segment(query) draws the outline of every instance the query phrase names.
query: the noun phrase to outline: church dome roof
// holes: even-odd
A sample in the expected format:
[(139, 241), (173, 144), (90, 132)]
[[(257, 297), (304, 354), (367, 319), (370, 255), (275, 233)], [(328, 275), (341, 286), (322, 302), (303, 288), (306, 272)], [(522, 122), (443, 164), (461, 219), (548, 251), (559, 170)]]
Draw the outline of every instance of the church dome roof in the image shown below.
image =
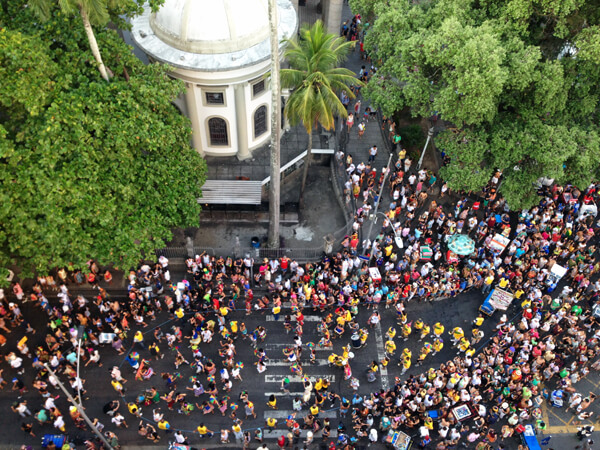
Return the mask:
[(268, 38), (269, 29), (267, 0), (166, 0), (157, 13), (152, 14), (150, 18), (150, 25), (152, 29), (159, 38), (173, 47), (187, 52), (209, 54), (229, 53), (246, 49), (263, 41)]
[[(151, 12), (147, 4), (142, 15), (132, 18), (132, 35), (136, 43), (151, 57), (174, 66), (194, 70), (218, 71), (239, 68), (267, 59), (270, 55), (268, 8), (268, 0), (165, 0), (157, 12)], [(297, 29), (297, 16), (290, 0), (277, 0), (278, 18), (278, 31), (281, 50), (284, 40), (292, 37)]]

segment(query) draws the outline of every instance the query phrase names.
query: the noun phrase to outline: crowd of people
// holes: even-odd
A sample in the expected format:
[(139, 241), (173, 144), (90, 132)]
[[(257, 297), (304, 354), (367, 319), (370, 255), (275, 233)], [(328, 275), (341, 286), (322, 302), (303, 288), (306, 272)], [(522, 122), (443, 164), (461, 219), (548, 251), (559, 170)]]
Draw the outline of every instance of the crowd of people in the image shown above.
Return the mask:
[[(391, 196), (378, 237), (359, 243), (358, 235), (382, 189), (384, 180), (366, 163), (353, 164), (349, 156), (346, 161), (351, 182), (369, 191), (355, 218), (355, 234), (344, 239), (342, 252), (305, 265), (285, 257), (256, 263), (252, 259), (216, 258), (205, 253), (187, 261), (188, 279), (173, 285), (166, 257), (130, 273), (127, 299), (113, 300), (98, 283), (108, 284), (113, 277), (90, 260), (86, 283), (98, 290), (93, 299), (71, 294), (63, 269), (54, 277), (40, 278), (26, 297), (19, 283), (14, 283), (12, 299), (2, 298), (0, 329), (5, 336), (21, 327), (28, 336), (37, 333), (23, 316), (20, 303), (30, 302), (47, 314), (48, 329), (42, 345), (30, 349), (24, 337), (6, 354), (13, 390), (20, 394), (11, 409), (23, 419), (22, 430), (34, 435), (34, 424), (64, 432), (73, 427), (87, 428), (79, 412), (74, 406), (63, 412), (56, 405), (57, 380), (44, 365), (68, 379), (74, 395), (86, 395), (85, 381), (75, 371), (78, 356), (84, 364), (102, 366), (100, 344), (105, 334), (135, 373), (135, 380), (125, 380), (119, 367), (110, 369), (112, 387), (121, 395), (138, 381), (161, 377), (166, 387), (145, 389), (109, 403), (104, 409), (115, 429), (129, 427), (119, 407), (137, 416), (141, 408), (152, 411), (152, 422), (140, 421), (139, 434), (157, 443), (171, 428), (168, 412), (223, 415), (233, 424), (215, 432), (200, 422), (195, 432), (202, 438), (218, 433), (223, 444), (234, 438), (247, 447), (251, 441), (262, 441), (262, 428), (279, 428), (275, 418), (253, 432), (243, 430), (243, 421), (255, 419), (254, 403), (243, 390), (236, 401), (230, 400), (234, 382), (242, 382), (242, 364), (235, 362), (239, 337), (255, 350), (258, 373), (268, 369), (269, 359), (261, 346), (268, 334), (263, 326), (248, 330), (236, 311), (243, 310), (244, 316), (269, 311), (294, 338), (284, 350), (292, 375), (304, 376), (304, 396), (293, 400), (293, 406), (300, 416), (286, 419), (289, 436), (282, 434), (282, 446), (298, 444), (301, 429), (311, 430), (304, 444), (309, 446), (318, 430), (328, 437), (333, 425), (318, 415), (323, 408), (339, 407), (341, 417), (353, 417), (353, 427), (337, 424), (338, 446), (350, 448), (360, 438), (377, 441), (391, 429), (418, 433), (421, 447), (453, 448), (460, 442), (471, 442), (477, 449), (502, 448), (530, 422), (542, 431), (546, 426), (541, 417), (541, 404), (546, 401), (553, 407), (567, 406), (582, 421), (591, 417), (588, 409), (596, 395), (576, 390), (578, 381), (599, 366), (597, 317), (591, 312), (600, 294), (594, 237), (599, 226), (592, 217), (579, 217), (578, 209), (596, 199), (595, 185), (580, 193), (575, 188), (554, 186), (540, 190), (540, 204), (528, 211), (510, 213), (502, 200), (483, 201), (480, 208), (463, 196), (451, 209), (428, 199), (419, 202), (420, 194), (431, 192), (431, 173), (410, 171), (410, 158), (399, 158), (390, 176)], [(332, 347), (335, 339), (361, 340), (380, 319), (380, 314), (394, 314), (399, 325), (386, 330), (386, 358), (370, 365), (375, 378), (382, 367), (396, 362), (404, 368), (391, 389), (360, 396), (358, 378), (352, 374), (349, 344), (341, 355), (331, 354), (330, 363), (343, 368), (349, 392), (332, 393), (326, 380), (307, 377), (302, 365), (314, 361), (315, 346)], [(476, 317), (471, 330), (445, 330), (442, 323), (429, 324), (410, 314), (410, 302), (453, 297), (472, 287), (487, 293), (493, 286), (512, 292), (522, 311), (513, 322), (504, 313), (486, 345), (477, 353), (484, 316)], [(468, 233), (478, 244), (474, 254), (454, 259), (447, 258), (445, 243), (453, 233)], [(305, 310), (322, 312), (319, 343), (302, 343)], [(439, 366), (419, 373), (412, 364), (422, 364), (446, 345), (456, 346), (459, 355)], [(469, 403), (475, 418), (471, 427), (462, 425), (451, 412), (453, 406)], [(569, 269), (559, 294), (547, 279), (555, 263)], [(396, 354), (396, 348), (412, 336), (425, 340), (418, 359), (406, 348)], [(176, 388), (182, 365), (193, 371), (188, 389), (194, 398)], [(512, 240), (502, 254), (495, 252), (488, 242), (497, 232)], [(156, 373), (152, 367), (167, 354), (173, 361), (174, 371)], [(372, 253), (372, 266), (378, 268), (382, 279), (374, 279), (358, 252)], [(143, 332), (164, 311), (173, 319), (166, 326)], [(219, 346), (220, 365), (202, 353), (210, 346)], [(420, 246), (431, 245), (432, 257), (424, 263)], [(177, 429), (172, 438), (183, 444), (190, 439)], [(396, 247), (392, 226), (405, 242), (404, 248)], [(83, 346), (78, 347), (78, 326), (84, 327)], [(40, 394), (32, 400), (22, 397), (31, 389)], [(32, 383), (24, 383), (25, 372), (34, 374)], [(268, 408), (278, 408), (275, 396), (268, 401)], [(107, 431), (107, 436), (117, 445), (116, 432)], [(55, 293), (59, 302), (48, 301), (48, 291)], [(358, 311), (373, 309), (367, 320)], [(97, 442), (89, 439), (86, 448), (96, 448)], [(93, 419), (100, 431), (105, 427), (99, 419)], [(428, 413), (435, 409), (437, 421)]]
[[(392, 429), (414, 435), (420, 448), (451, 449), (463, 445), (480, 450), (518, 447), (516, 437), (529, 425), (542, 432), (547, 426), (541, 414), (542, 406), (569, 409), (581, 423), (592, 417), (589, 408), (597, 395), (578, 390), (578, 382), (591, 371), (600, 368), (598, 313), (600, 286), (596, 242), (600, 223), (584, 212), (598, 199), (595, 183), (582, 192), (573, 186), (539, 186), (539, 204), (529, 210), (511, 212), (497, 190), (503, 174), (496, 172), (480, 196), (454, 193), (430, 171), (416, 168), (391, 122), (384, 122), (397, 152), (390, 167), (377, 167), (378, 148), (374, 145), (365, 152), (366, 162), (340, 151), (335, 157), (347, 175), (345, 196), (357, 205), (351, 234), (342, 239), (340, 252), (305, 265), (286, 257), (256, 261), (252, 258), (216, 257), (203, 252), (186, 261), (187, 275), (181, 280), (173, 280), (168, 259), (162, 256), (153, 264), (143, 264), (126, 275), (127, 293), (123, 296), (108, 295), (114, 274), (90, 260), (87, 272), (58, 269), (54, 275), (39, 278), (27, 294), (19, 283), (13, 283), (11, 294), (0, 291), (0, 343), (6, 364), (0, 371), (0, 389), (10, 385), (17, 398), (10, 409), (22, 419), (21, 429), (32, 437), (41, 432), (67, 433), (76, 428), (90, 431), (78, 409), (63, 402), (58, 395), (59, 379), (67, 380), (73, 397), (87, 398), (86, 380), (77, 373), (76, 365), (103, 367), (104, 343), (123, 356), (123, 364), (107, 368), (115, 398), (103, 406), (105, 417), (93, 418), (94, 425), (117, 448), (119, 430), (138, 422), (138, 435), (155, 443), (166, 438), (180, 444), (212, 438), (225, 445), (232, 442), (247, 449), (253, 441), (265, 450), (264, 430), (278, 430), (278, 448), (308, 447), (319, 438), (331, 448), (353, 448), (357, 441), (381, 442)], [(293, 413), (284, 422), (268, 415), (265, 422), (256, 415), (257, 394), (241, 388), (246, 372), (264, 373), (271, 364), (264, 345), (269, 339), (266, 325), (247, 328), (245, 317), (269, 313), (275, 320), (269, 325), (283, 329), (292, 337), (282, 351), (291, 373), (281, 381), (281, 391), (289, 394), (293, 376), (301, 378), (303, 395), (292, 398)], [(514, 310), (503, 314), (488, 336), (483, 333), (486, 315), (475, 316), (470, 329), (448, 328), (443, 322), (428, 323), (411, 312), (411, 301), (449, 301), (469, 289), (481, 289), (482, 297), (497, 288), (514, 294)], [(350, 353), (365, 345), (384, 315), (392, 315), (398, 323), (384, 331), (385, 358), (373, 360), (367, 369), (367, 382), (376, 382), (384, 368), (396, 374), (392, 388), (365, 390)], [(326, 378), (309, 376), (319, 348), (332, 349), (327, 362), (342, 371), (347, 388), (336, 393)], [(476, 244), (472, 254), (460, 256), (450, 253), (447, 243), (454, 234), (468, 235)], [(25, 302), (47, 317), (47, 329), (34, 329), (21, 310)], [(305, 312), (319, 313), (318, 339), (305, 339)], [(198, 424), (192, 434), (171, 424), (177, 414), (194, 417)], [(417, 368), (450, 346), (455, 356), (437, 367)], [(244, 367), (238, 356), (239, 347), (251, 349), (256, 357), (255, 367)], [(384, 216), (374, 240), (365, 231), (376, 212)], [(555, 264), (568, 269), (560, 285), (551, 273)], [(211, 429), (204, 417), (221, 414), (220, 429)], [(462, 422), (453, 409), (468, 404), (468, 422)], [(267, 410), (277, 410), (282, 402), (273, 394), (266, 401)], [(320, 413), (327, 410), (339, 410), (340, 422), (334, 423)], [(582, 425), (579, 435), (589, 449), (591, 428)], [(358, 116), (361, 112), (360, 98), (352, 106), (348, 97), (343, 101)], [(94, 289), (93, 297), (75, 294), (81, 285)], [(419, 354), (414, 356), (406, 343), (409, 339), (419, 342)], [(358, 19), (347, 25), (348, 37), (356, 36)], [(496, 234), (509, 240), (504, 249), (493, 244)], [(101, 444), (90, 435), (85, 448), (101, 448)], [(339, 355), (332, 350), (338, 342), (343, 342)], [(367, 107), (364, 122), (373, 117)], [(21, 338), (7, 340), (13, 332)], [(366, 67), (359, 76), (369, 77)]]

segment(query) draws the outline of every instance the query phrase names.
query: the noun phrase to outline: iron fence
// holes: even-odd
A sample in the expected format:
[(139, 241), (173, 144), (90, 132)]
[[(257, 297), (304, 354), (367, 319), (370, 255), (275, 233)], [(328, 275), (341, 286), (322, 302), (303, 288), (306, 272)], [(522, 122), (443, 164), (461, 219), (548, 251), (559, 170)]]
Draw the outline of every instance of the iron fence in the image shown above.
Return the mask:
[(156, 257), (163, 256), (170, 258), (187, 258), (188, 256), (187, 247), (168, 247), (164, 248), (155, 250)]

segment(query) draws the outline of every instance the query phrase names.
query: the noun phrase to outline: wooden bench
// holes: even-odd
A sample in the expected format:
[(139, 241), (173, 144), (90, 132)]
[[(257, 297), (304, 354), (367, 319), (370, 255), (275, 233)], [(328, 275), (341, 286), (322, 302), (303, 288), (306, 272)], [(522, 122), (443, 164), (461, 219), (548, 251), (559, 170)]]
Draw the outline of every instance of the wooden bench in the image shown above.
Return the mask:
[(236, 204), (257, 205), (261, 204), (262, 190), (262, 181), (232, 180), (207, 180), (202, 188), (202, 197), (198, 199), (198, 203), (203, 204)]

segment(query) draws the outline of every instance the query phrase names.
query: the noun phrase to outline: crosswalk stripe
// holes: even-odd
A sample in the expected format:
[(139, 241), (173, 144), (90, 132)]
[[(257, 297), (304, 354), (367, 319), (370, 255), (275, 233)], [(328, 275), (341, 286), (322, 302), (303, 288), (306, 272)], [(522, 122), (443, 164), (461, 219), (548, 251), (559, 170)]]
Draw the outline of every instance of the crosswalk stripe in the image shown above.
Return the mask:
[[(383, 339), (381, 325), (379, 321), (375, 327), (375, 333), (377, 356), (379, 361), (382, 361), (386, 353), (384, 344)], [(389, 389), (389, 385), (388, 372), (387, 367), (380, 367), (380, 375), (381, 379), (382, 387), (385, 390)]]
[(272, 395), (277, 396), (296, 397), (296, 396), (301, 397), (303, 396), (304, 392), (295, 392), (289, 391), (291, 392), (287, 393), (283, 391), (279, 391), (277, 392), (264, 392), (264, 396), (266, 397), (270, 397)]
[[(295, 345), (292, 343), (287, 344), (285, 343), (267, 343), (262, 346), (265, 350), (283, 351), (282, 350), (286, 347), (292, 347)], [(315, 346), (315, 351), (327, 351), (331, 352), (333, 348), (324, 348), (319, 346)], [(303, 343), (303, 346), (304, 350), (309, 351), (307, 350), (306, 349), (306, 343)]]
[[(269, 359), (267, 362), (267, 367), (272, 366), (289, 366), (292, 364), (286, 359)], [(325, 366), (329, 364), (327, 359), (318, 358), (314, 364), (312, 364), (308, 361), (300, 361), (302, 365), (307, 367), (312, 366)]]
[[(305, 315), (304, 320), (306, 322), (319, 322), (321, 321), (321, 317), (316, 315)], [(276, 321), (273, 315), (269, 314), (264, 317), (266, 317), (266, 321)], [(278, 321), (283, 323), (284, 316), (281, 313)]]
[[(287, 435), (288, 430), (284, 429), (278, 430), (279, 429), (272, 430), (265, 429), (263, 432), (263, 439), (278, 439), (282, 434)], [(307, 436), (309, 430), (304, 430), (304, 429), (300, 431), (300, 438), (304, 440)], [(333, 428), (330, 432), (330, 438), (335, 440), (337, 437), (337, 430)], [(314, 438), (322, 438), (322, 432), (320, 429), (314, 436)]]
[[(266, 419), (270, 417), (277, 419), (287, 419), (287, 417), (298, 412), (291, 410), (270, 410), (264, 412), (264, 418)], [(338, 410), (329, 410), (327, 411), (320, 411), (317, 418), (336, 418)]]
[[(286, 375), (265, 375), (265, 383), (281, 383), (283, 379), (287, 376), (291, 382), (302, 382), (304, 378), (297, 375), (288, 376)], [(328, 380), (331, 384), (335, 382), (335, 375), (307, 375), (309, 379), (313, 380), (317, 380), (320, 378)]]

